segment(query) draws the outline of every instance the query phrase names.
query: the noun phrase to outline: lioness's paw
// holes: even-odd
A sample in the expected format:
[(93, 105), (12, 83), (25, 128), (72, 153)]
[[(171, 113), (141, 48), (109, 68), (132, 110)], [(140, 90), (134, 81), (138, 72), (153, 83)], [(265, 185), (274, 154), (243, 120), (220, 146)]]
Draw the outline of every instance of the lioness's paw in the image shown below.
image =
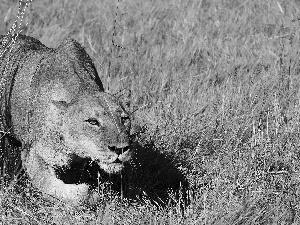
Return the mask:
[(84, 202), (88, 200), (89, 196), (89, 189), (88, 185), (84, 184), (66, 184), (62, 181), (58, 179), (54, 179), (51, 183), (52, 186), (45, 188), (46, 187), (43, 188), (45, 192), (58, 198), (66, 201), (76, 205)]
[(96, 203), (100, 201), (101, 198), (98, 192), (94, 190), (94, 191), (91, 192), (89, 196), (89, 198), (87, 202), (87, 203), (91, 205), (95, 205)]
[(63, 192), (64, 190), (63, 197), (68, 201), (70, 201), (75, 203), (84, 202), (89, 198), (89, 187), (85, 184), (65, 184), (64, 187), (65, 185)]

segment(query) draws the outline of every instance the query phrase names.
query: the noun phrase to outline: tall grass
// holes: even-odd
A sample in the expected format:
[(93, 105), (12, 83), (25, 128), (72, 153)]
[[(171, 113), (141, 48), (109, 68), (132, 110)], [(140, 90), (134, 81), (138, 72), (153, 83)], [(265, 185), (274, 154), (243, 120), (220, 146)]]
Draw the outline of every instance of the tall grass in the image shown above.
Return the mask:
[[(17, 193), (4, 192), (0, 198), (3, 207), (0, 211), (4, 222), (13, 224), (22, 223), (42, 224), (53, 222), (57, 224), (205, 224), (299, 224), (299, 218), (299, 90), (299, 23), (298, 18), (300, 6), (299, 1), (255, 0), (224, 1), (218, 0), (187, 1), (175, 0), (140, 1), (136, 0), (102, 1), (95, 0), (83, 1), (58, 0), (54, 1), (35, 1), (27, 12), (25, 20), (28, 24), (23, 27), (24, 33), (37, 38), (50, 47), (56, 47), (65, 38), (70, 36), (78, 40), (86, 49), (93, 59), (106, 90), (113, 94), (125, 88), (132, 90), (132, 111), (136, 110), (134, 123), (147, 128), (138, 141), (144, 146), (150, 143), (162, 154), (177, 160), (174, 164), (189, 182), (190, 203), (182, 215), (179, 204), (171, 204), (161, 208), (146, 200), (133, 202), (120, 201), (117, 197), (104, 202), (94, 211), (74, 211), (59, 205), (49, 205), (38, 198), (20, 197)], [(0, 29), (2, 33), (7, 32), (14, 15), (13, 8)], [(13, 4), (9, 1), (3, 1), (0, 11), (3, 16)], [(146, 181), (136, 175), (146, 186)], [(157, 173), (151, 171), (155, 177)]]

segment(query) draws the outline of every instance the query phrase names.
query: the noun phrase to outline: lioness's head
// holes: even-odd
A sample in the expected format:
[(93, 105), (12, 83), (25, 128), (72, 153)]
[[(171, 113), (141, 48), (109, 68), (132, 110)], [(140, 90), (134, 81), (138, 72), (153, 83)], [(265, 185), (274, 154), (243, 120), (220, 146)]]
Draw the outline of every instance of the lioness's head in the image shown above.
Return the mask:
[(127, 113), (114, 96), (104, 92), (100, 92), (93, 95), (82, 95), (68, 103), (64, 101), (52, 101), (53, 107), (48, 113), (59, 112), (59, 116), (55, 118), (59, 118), (61, 130), (60, 139), (63, 139), (65, 146), (68, 146), (68, 150), (72, 153), (84, 158), (88, 157), (97, 162), (100, 167), (105, 171), (109, 173), (116, 173), (121, 171), (124, 167), (124, 163), (130, 160), (131, 156), (129, 134), (130, 124), (130, 120)]

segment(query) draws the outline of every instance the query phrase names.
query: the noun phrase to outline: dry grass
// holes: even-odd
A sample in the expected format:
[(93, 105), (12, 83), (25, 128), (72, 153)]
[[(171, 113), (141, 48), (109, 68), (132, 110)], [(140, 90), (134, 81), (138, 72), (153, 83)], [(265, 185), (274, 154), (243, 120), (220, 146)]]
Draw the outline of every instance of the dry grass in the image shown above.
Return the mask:
[[(299, 199), (299, 135), (299, 42), (299, 24), (298, 17), (300, 6), (299, 1), (267, 0), (231, 0), (151, 1), (125, 0), (121, 1), (97, 0), (82, 1), (58, 0), (54, 1), (35, 1), (26, 13), (24, 33), (37, 38), (47, 45), (56, 47), (66, 36), (72, 36), (83, 44), (94, 61), (106, 90), (113, 93), (126, 88), (131, 89), (133, 110), (138, 109), (135, 114), (135, 124), (146, 127), (146, 131), (136, 140), (136, 161), (132, 163), (131, 174), (122, 182), (127, 182), (127, 199), (120, 200), (120, 195), (103, 188), (103, 202), (95, 209), (74, 210), (56, 202), (46, 202), (35, 193), (30, 193), (31, 187), (27, 185), (27, 193), (10, 188), (2, 188), (0, 213), (3, 224), (196, 224), (300, 224)], [(166, 189), (180, 190), (179, 181), (189, 182), (190, 203), (182, 215), (178, 198)], [(8, 17), (1, 16), (1, 34), (7, 33), (15, 15), (13, 8)], [(0, 15), (5, 15), (13, 3), (9, 1), (1, 1)], [(171, 203), (156, 207), (156, 203), (161, 196), (165, 202), (173, 198)], [(166, 184), (162, 181), (167, 178), (172, 178)], [(121, 188), (115, 188), (119, 194)], [(155, 195), (161, 189), (162, 193)]]

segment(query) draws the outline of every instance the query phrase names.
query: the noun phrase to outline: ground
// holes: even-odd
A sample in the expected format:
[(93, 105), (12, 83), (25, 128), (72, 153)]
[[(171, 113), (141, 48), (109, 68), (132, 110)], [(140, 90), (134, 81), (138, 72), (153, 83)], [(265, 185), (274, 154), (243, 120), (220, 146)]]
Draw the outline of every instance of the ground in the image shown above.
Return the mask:
[[(103, 192), (103, 200), (96, 209), (83, 208), (76, 210), (56, 201), (44, 201), (28, 184), (25, 190), (17, 191), (13, 181), (7, 188), (1, 187), (0, 214), (4, 223), (15, 224), (182, 224), (300, 224), (299, 197), (299, 170), (300, 166), (299, 141), (300, 80), (299, 53), (299, 16), (300, 2), (295, 0), (288, 1), (280, 0), (224, 0), (158, 1), (145, 0), (142, 4), (139, 0), (116, 1), (103, 0), (74, 1), (68, 0), (46, 1), (32, 1), (26, 10), (21, 29), (22, 33), (37, 38), (50, 47), (56, 47), (66, 37), (73, 37), (83, 45), (94, 61), (106, 91), (115, 93), (126, 88), (132, 91), (131, 105), (136, 127), (142, 128), (135, 145), (136, 157), (129, 170), (121, 179), (128, 190), (123, 199), (122, 190), (112, 190), (109, 185), (114, 178), (107, 177), (107, 183), (101, 183), (98, 188)], [(6, 34), (16, 18), (18, 5), (13, 1), (3, 0), (0, 8), (1, 34)], [(181, 207), (180, 198), (166, 189), (171, 188), (180, 193), (179, 181), (187, 182), (190, 201), (186, 207)], [(157, 203), (154, 192), (160, 189), (166, 190), (161, 195), (166, 204)], [(129, 193), (137, 194), (140, 198), (134, 198)]]

